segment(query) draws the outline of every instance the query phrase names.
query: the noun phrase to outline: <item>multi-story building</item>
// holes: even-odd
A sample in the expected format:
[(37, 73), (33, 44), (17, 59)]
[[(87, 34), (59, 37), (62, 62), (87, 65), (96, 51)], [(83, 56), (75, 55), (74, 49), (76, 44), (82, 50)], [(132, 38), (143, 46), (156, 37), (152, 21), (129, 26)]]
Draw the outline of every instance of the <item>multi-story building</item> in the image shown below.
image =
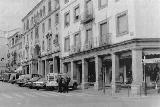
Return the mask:
[(142, 60), (144, 57), (147, 58), (159, 57), (160, 51), (160, 33), (158, 29), (160, 26), (159, 21), (160, 15), (156, 12), (159, 8), (160, 4), (153, 0), (128, 0), (126, 1), (120, 0), (62, 0), (60, 2), (61, 9), (60, 10), (60, 19), (61, 25), (60, 29), (62, 38), (61, 37), (62, 43), (62, 59), (61, 63), (62, 71), (60, 72), (67, 72), (71, 75), (72, 79), (76, 79), (83, 89), (93, 87), (96, 89), (101, 89), (103, 85), (103, 81), (112, 88), (113, 91), (115, 91), (116, 83), (119, 81), (124, 84), (131, 84), (132, 93), (139, 93), (141, 83), (145, 80)]
[(60, 10), (59, 0), (41, 0), (22, 20), (23, 26), (23, 30), (24, 38), (23, 36), (25, 49), (24, 51), (25, 55), (24, 64), (24, 68), (27, 74), (32, 73), (38, 73), (43, 75), (44, 76), (50, 72), (60, 72), (60, 41), (59, 22), (59, 8)]
[(7, 37), (8, 41), (8, 54), (7, 52), (8, 63), (7, 65), (10, 71), (14, 71), (20, 67), (21, 66), (23, 57), (23, 53), (22, 53), (23, 51), (22, 44), (23, 46), (22, 41), (22, 36), (23, 36), (20, 30), (16, 31), (9, 35), (8, 39)]
[(7, 63), (7, 54), (8, 50), (7, 41), (7, 37), (5, 36), (5, 32), (4, 31), (0, 31), (0, 51), (1, 49), (0, 56), (0, 74), (6, 71), (7, 69), (8, 71), (7, 65), (6, 67)]

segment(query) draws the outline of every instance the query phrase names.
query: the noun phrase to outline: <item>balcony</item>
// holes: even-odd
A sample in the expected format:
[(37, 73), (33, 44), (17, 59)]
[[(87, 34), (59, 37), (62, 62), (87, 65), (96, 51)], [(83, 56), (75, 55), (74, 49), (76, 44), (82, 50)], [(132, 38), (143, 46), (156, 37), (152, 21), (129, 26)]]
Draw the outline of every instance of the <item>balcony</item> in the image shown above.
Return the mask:
[(106, 34), (108, 35), (104, 35), (100, 37), (99, 44), (100, 48), (102, 46), (111, 45), (111, 33)]
[(88, 23), (94, 20), (94, 18), (93, 13), (90, 14), (86, 12), (84, 12), (84, 14), (82, 18), (81, 19), (81, 23), (84, 24)]

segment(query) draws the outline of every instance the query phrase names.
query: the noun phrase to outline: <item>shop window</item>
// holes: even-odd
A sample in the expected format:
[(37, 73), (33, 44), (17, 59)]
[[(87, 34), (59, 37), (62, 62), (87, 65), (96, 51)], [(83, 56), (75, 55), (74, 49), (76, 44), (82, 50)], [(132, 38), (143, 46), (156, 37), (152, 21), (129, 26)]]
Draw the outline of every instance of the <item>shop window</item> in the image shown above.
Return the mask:
[(127, 12), (124, 12), (117, 15), (117, 36), (119, 36), (124, 35), (128, 33), (128, 16)]

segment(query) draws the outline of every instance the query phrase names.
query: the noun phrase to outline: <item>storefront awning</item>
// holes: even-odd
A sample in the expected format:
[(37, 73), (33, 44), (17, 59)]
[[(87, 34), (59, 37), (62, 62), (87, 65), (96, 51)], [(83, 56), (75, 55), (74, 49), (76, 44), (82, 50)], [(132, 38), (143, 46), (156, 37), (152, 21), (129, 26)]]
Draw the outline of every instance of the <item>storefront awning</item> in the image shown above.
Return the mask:
[(160, 49), (147, 49), (149, 50), (145, 50), (143, 51), (145, 55), (160, 55)]

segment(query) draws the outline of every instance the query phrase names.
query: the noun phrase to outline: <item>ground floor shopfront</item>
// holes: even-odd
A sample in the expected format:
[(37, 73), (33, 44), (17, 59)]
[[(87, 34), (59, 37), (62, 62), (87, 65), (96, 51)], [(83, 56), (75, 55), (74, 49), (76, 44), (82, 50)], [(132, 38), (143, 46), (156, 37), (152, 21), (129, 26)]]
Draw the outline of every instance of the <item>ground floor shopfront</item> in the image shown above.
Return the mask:
[(61, 72), (64, 72), (69, 73), (72, 79), (77, 80), (82, 89), (91, 88), (91, 87), (96, 89), (98, 90), (103, 88), (105, 82), (105, 86), (110, 86), (113, 92), (116, 92), (116, 84), (117, 82), (123, 84), (130, 84), (131, 86), (131, 92), (134, 94), (140, 93), (140, 87), (144, 81), (144, 76), (145, 72), (143, 68), (144, 68), (142, 61), (145, 56), (155, 56), (160, 53), (160, 40), (158, 39), (134, 39), (132, 40), (131, 40), (109, 46), (104, 46), (96, 48), (78, 53), (76, 53), (67, 57), (62, 58)]
[(49, 73), (60, 73), (60, 60), (58, 52), (57, 54), (51, 54), (45, 55), (33, 60), (33, 59), (24, 63), (23, 66), (23, 70), (24, 74), (40, 74), (44, 77), (47, 77), (45, 76)]

